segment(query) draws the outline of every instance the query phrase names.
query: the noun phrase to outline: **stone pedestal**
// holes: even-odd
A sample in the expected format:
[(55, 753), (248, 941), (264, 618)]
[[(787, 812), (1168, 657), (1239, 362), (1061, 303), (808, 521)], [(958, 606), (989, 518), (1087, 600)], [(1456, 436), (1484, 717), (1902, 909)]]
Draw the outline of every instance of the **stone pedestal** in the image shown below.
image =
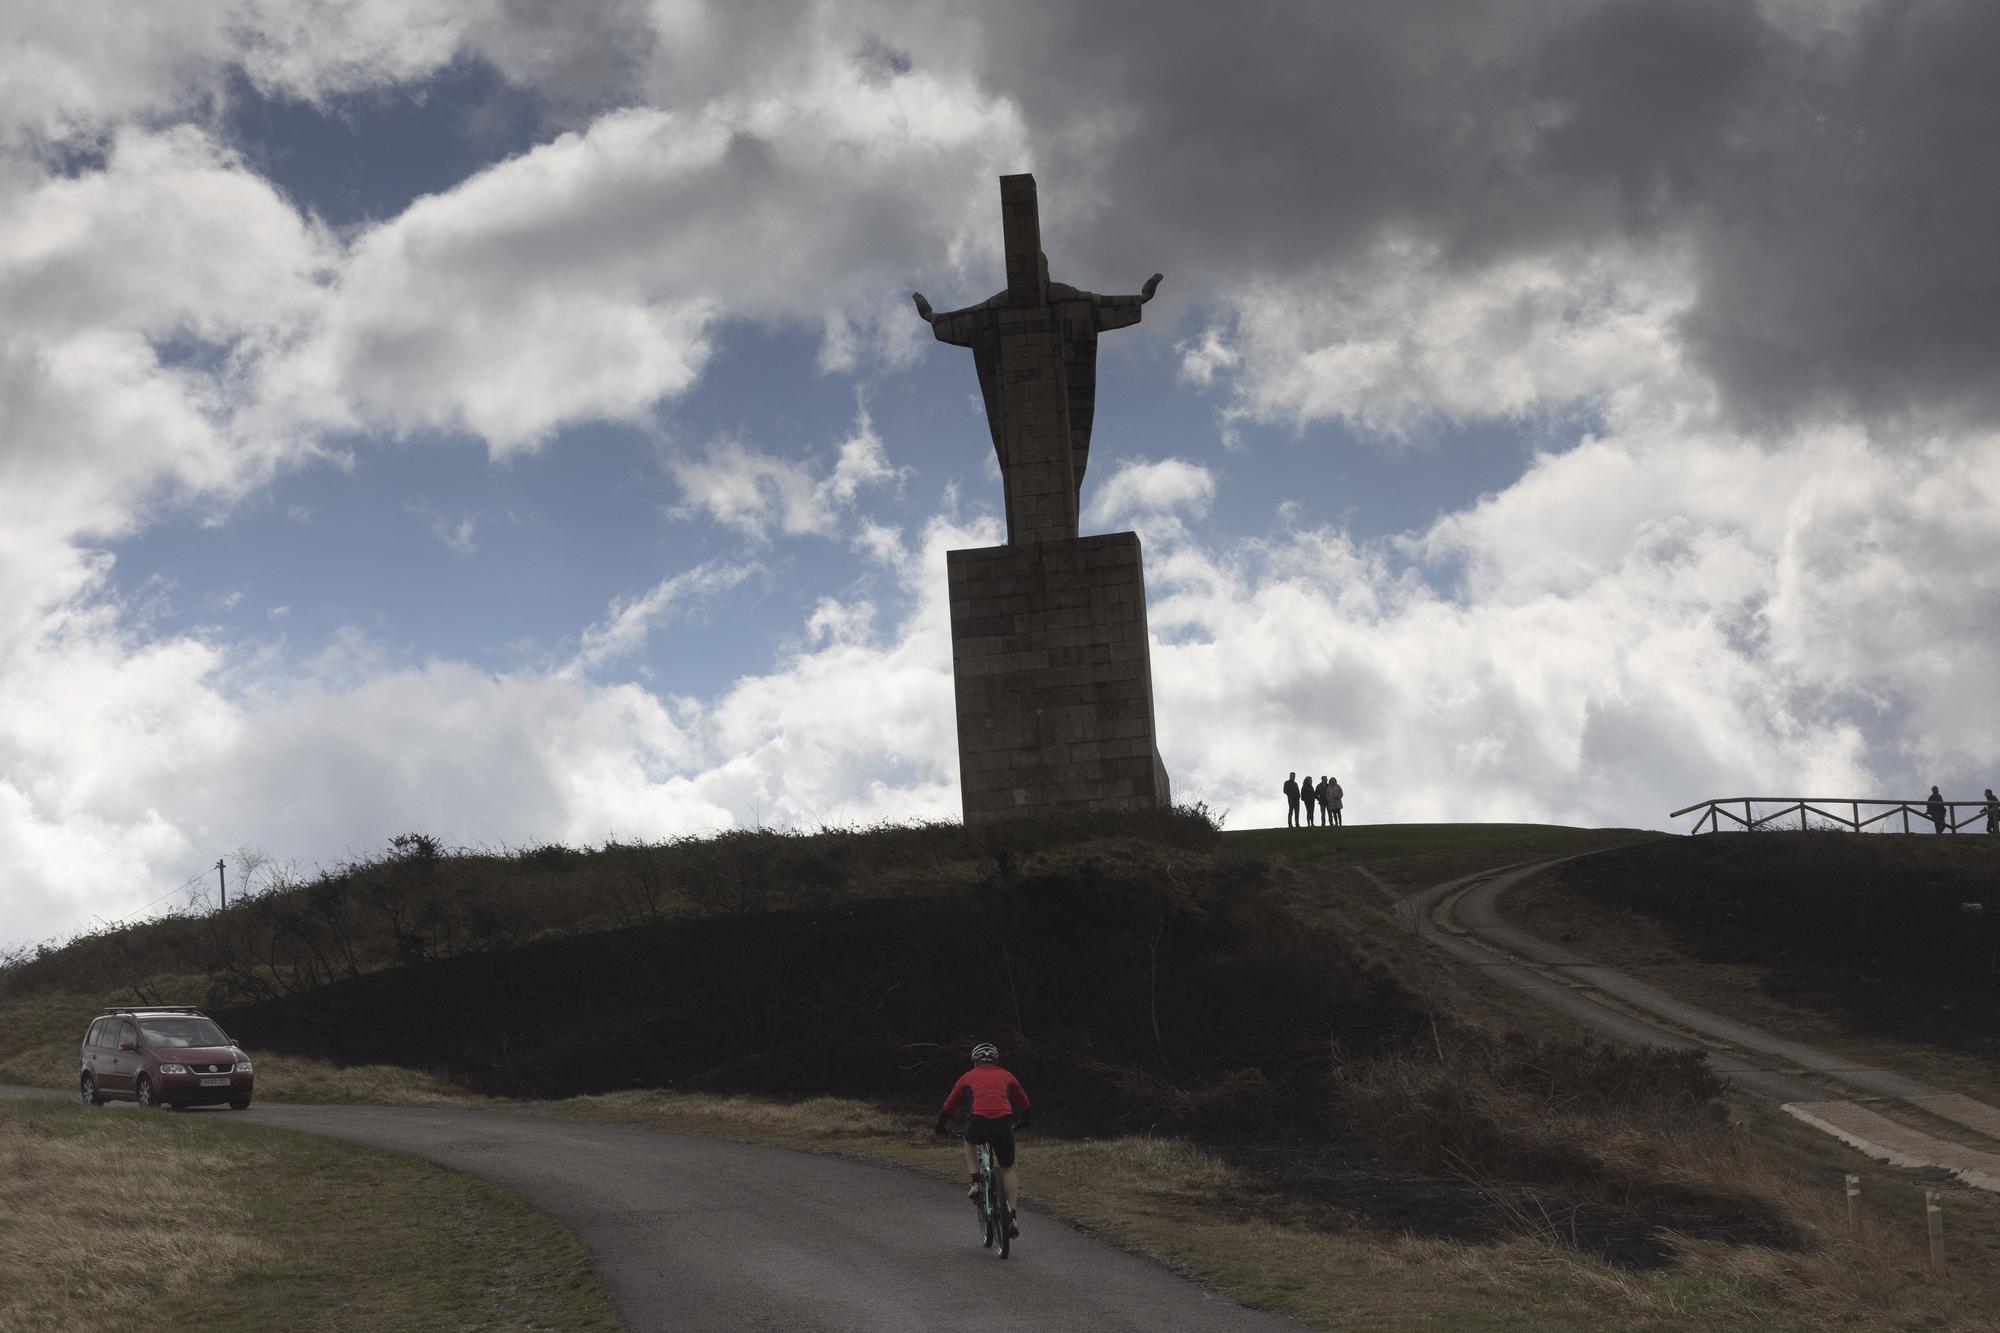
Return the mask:
[(1169, 804), (1170, 786), (1156, 747), (1141, 552), (1137, 534), (1127, 532), (947, 552), (963, 815), (968, 824), (1059, 807), (1125, 808)]

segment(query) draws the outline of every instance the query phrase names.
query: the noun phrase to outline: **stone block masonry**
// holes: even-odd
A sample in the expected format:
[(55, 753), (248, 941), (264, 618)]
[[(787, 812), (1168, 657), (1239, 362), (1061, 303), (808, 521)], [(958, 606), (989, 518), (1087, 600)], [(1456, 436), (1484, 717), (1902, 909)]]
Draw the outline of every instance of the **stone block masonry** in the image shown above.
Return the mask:
[(1169, 784), (1156, 746), (1140, 542), (1133, 532), (1079, 538), (1080, 488), (1086, 471), (1094, 416), (1096, 351), (1099, 334), (1136, 325), (1163, 278), (1156, 273), (1133, 295), (1103, 295), (1051, 281), (1041, 243), (1036, 183), (1028, 173), (1000, 177), (1007, 287), (979, 304), (939, 313), (920, 292), (912, 300), (938, 341), (971, 350), (1004, 487), (1008, 546), (948, 552), (955, 688), (964, 816), (967, 823), (1065, 807), (1140, 807), (1170, 804)]
[(1141, 550), (1137, 534), (1126, 532), (947, 552), (963, 817), (968, 824), (1019, 814), (1067, 807), (1122, 808), (1169, 804), (1171, 791), (1156, 746)]

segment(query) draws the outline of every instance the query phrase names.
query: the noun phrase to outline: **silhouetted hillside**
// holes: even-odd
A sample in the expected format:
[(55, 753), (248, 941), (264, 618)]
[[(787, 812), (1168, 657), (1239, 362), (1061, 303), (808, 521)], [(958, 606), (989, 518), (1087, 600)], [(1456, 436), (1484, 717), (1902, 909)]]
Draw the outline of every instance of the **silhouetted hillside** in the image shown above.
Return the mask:
[[(587, 850), (546, 847), (505, 855), (448, 852), (420, 835), (396, 839), (389, 855), (232, 902), (228, 910), (94, 934), (0, 967), (0, 1063), (56, 1085), (74, 1076), (74, 1035), (95, 1005), (113, 999), (203, 1000), (244, 1045), (321, 1071), (318, 1086), (340, 1096), (339, 1066), (399, 1066), (473, 1091), (542, 1098), (637, 1087), (805, 1097), (840, 1093), (927, 1116), (978, 1038), (997, 1040), (1038, 1101), (1037, 1124), (1053, 1135), (1178, 1132), (1227, 1148), (1279, 1191), (1425, 1235), (1508, 1235), (1529, 1205), (1570, 1218), (1566, 1242), (1632, 1266), (1671, 1262), (1662, 1231), (1790, 1246), (1796, 1236), (1770, 1199), (1660, 1161), (1647, 1145), (1664, 1132), (1696, 1161), (1719, 1160), (1729, 1129), (1718, 1084), (1700, 1060), (1503, 1031), (1424, 992), (1430, 960), (1379, 907), (1322, 911), (1334, 891), (1306, 867), (1363, 858), (1400, 878), (1629, 840), (1630, 832), (1450, 825), (1355, 830), (1351, 836), (1222, 839), (1204, 811), (1184, 810), (796, 834), (752, 832)], [(1306, 858), (1291, 869), (1270, 860), (1277, 851)]]
[(648, 1086), (804, 1095), (826, 1092), (893, 1099), (937, 1097), (963, 1067), (972, 1041), (990, 1036), (1046, 1105), (1049, 1129), (1099, 1133), (1150, 1126), (1264, 1132), (1322, 1118), (1332, 1033), (1364, 1033), (1381, 1045), (1421, 1023), (1419, 1003), (1388, 976), (1355, 963), (1335, 941), (1305, 932), (1266, 902), (1254, 864), (1161, 856), (1113, 867), (1088, 859), (1076, 871), (1010, 876), (995, 867), (986, 882), (963, 892), (750, 911), (563, 937), (372, 972), (299, 994), (228, 1006), (218, 1016), (248, 1044), (350, 1063), (418, 1063), (485, 1092), (540, 1097)]
[(1562, 891), (1659, 920), (1689, 954), (1701, 962), (1764, 966), (1766, 990), (1841, 1015), (1845, 1021), (1867, 1029), (1988, 1052), (2000, 1049), (2000, 838), (1977, 835), (1903, 837), (1814, 831), (1710, 835), (1664, 840), (1613, 850), (1560, 866), (1554, 873)]

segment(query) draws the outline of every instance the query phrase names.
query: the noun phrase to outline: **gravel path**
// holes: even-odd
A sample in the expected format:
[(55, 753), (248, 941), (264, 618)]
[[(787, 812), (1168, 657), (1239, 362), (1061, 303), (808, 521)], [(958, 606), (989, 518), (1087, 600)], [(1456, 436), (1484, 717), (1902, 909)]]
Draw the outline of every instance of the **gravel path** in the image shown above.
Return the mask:
[(2000, 1192), (2000, 1155), (1991, 1147), (2000, 1137), (2000, 1108), (1921, 1081), (1894, 1069), (1859, 1062), (1687, 1003), (1629, 974), (1602, 965), (1507, 923), (1498, 901), (1507, 890), (1553, 861), (1471, 875), (1404, 895), (1363, 870), (1390, 897), (1404, 921), (1459, 959), (1620, 1041), (1706, 1051), (1710, 1066), (1744, 1091), (1775, 1101), (1784, 1112), (1841, 1140), (1870, 1157), (1910, 1168), (1942, 1170), (1977, 1188)]

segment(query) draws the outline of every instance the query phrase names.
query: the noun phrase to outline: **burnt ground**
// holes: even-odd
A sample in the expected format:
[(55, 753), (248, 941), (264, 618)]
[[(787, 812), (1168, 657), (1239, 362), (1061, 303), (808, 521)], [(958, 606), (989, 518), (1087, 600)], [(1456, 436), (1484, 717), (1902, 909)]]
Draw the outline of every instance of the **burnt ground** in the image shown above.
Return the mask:
[(1676, 951), (1703, 965), (1756, 969), (1764, 995), (1818, 1013), (1852, 1030), (1990, 1058), (2000, 1054), (2000, 837), (1787, 832), (1685, 836), (1609, 851), (1555, 867), (1545, 879), (1552, 894), (1521, 918), (1524, 927), (1545, 930), (1560, 916), (1559, 900), (1565, 897), (1600, 910), (1637, 916), (1657, 926)]
[(1779, 1246), (1796, 1243), (1785, 1226), (1749, 1200), (1686, 1194), (1592, 1175), (1588, 1160), (1562, 1165), (1577, 1178), (1513, 1180), (1474, 1161), (1464, 1175), (1407, 1165), (1387, 1142), (1356, 1136), (1331, 1110), (1327, 1032), (1367, 1033), (1369, 1046), (1343, 1049), (1348, 1061), (1395, 1051), (1428, 1021), (1426, 1002), (1328, 936), (1303, 929), (1268, 900), (1256, 875), (1238, 864), (1166, 885), (1107, 876), (1090, 883), (1019, 881), (990, 894), (852, 902), (824, 912), (745, 913), (568, 936), (368, 972), (287, 996), (233, 1002), (215, 1012), (247, 1045), (347, 1064), (410, 1064), (490, 1095), (547, 1099), (640, 1086), (795, 1098), (835, 1093), (925, 1114), (958, 1071), (972, 1032), (994, 1033), (1038, 1101), (1037, 1131), (1060, 1136), (1161, 1131), (1187, 1135), (1250, 1174), (1242, 1197), (1206, 1200), (1213, 1209), (1310, 1225), (1481, 1243), (1532, 1233), (1631, 1270), (1670, 1267), (1675, 1257), (1662, 1232)]
[(1678, 1263), (1666, 1234), (1783, 1249), (1802, 1244), (1790, 1223), (1751, 1201), (1710, 1195), (1697, 1191), (1657, 1192), (1645, 1202), (1614, 1202), (1578, 1189), (1428, 1173), (1403, 1166), (1361, 1141), (1353, 1138), (1313, 1146), (1249, 1143), (1220, 1146), (1217, 1154), (1271, 1193), (1209, 1201), (1218, 1210), (1287, 1220), (1331, 1230), (1355, 1228), (1463, 1243), (1492, 1243), (1532, 1234), (1627, 1271), (1664, 1270)]

